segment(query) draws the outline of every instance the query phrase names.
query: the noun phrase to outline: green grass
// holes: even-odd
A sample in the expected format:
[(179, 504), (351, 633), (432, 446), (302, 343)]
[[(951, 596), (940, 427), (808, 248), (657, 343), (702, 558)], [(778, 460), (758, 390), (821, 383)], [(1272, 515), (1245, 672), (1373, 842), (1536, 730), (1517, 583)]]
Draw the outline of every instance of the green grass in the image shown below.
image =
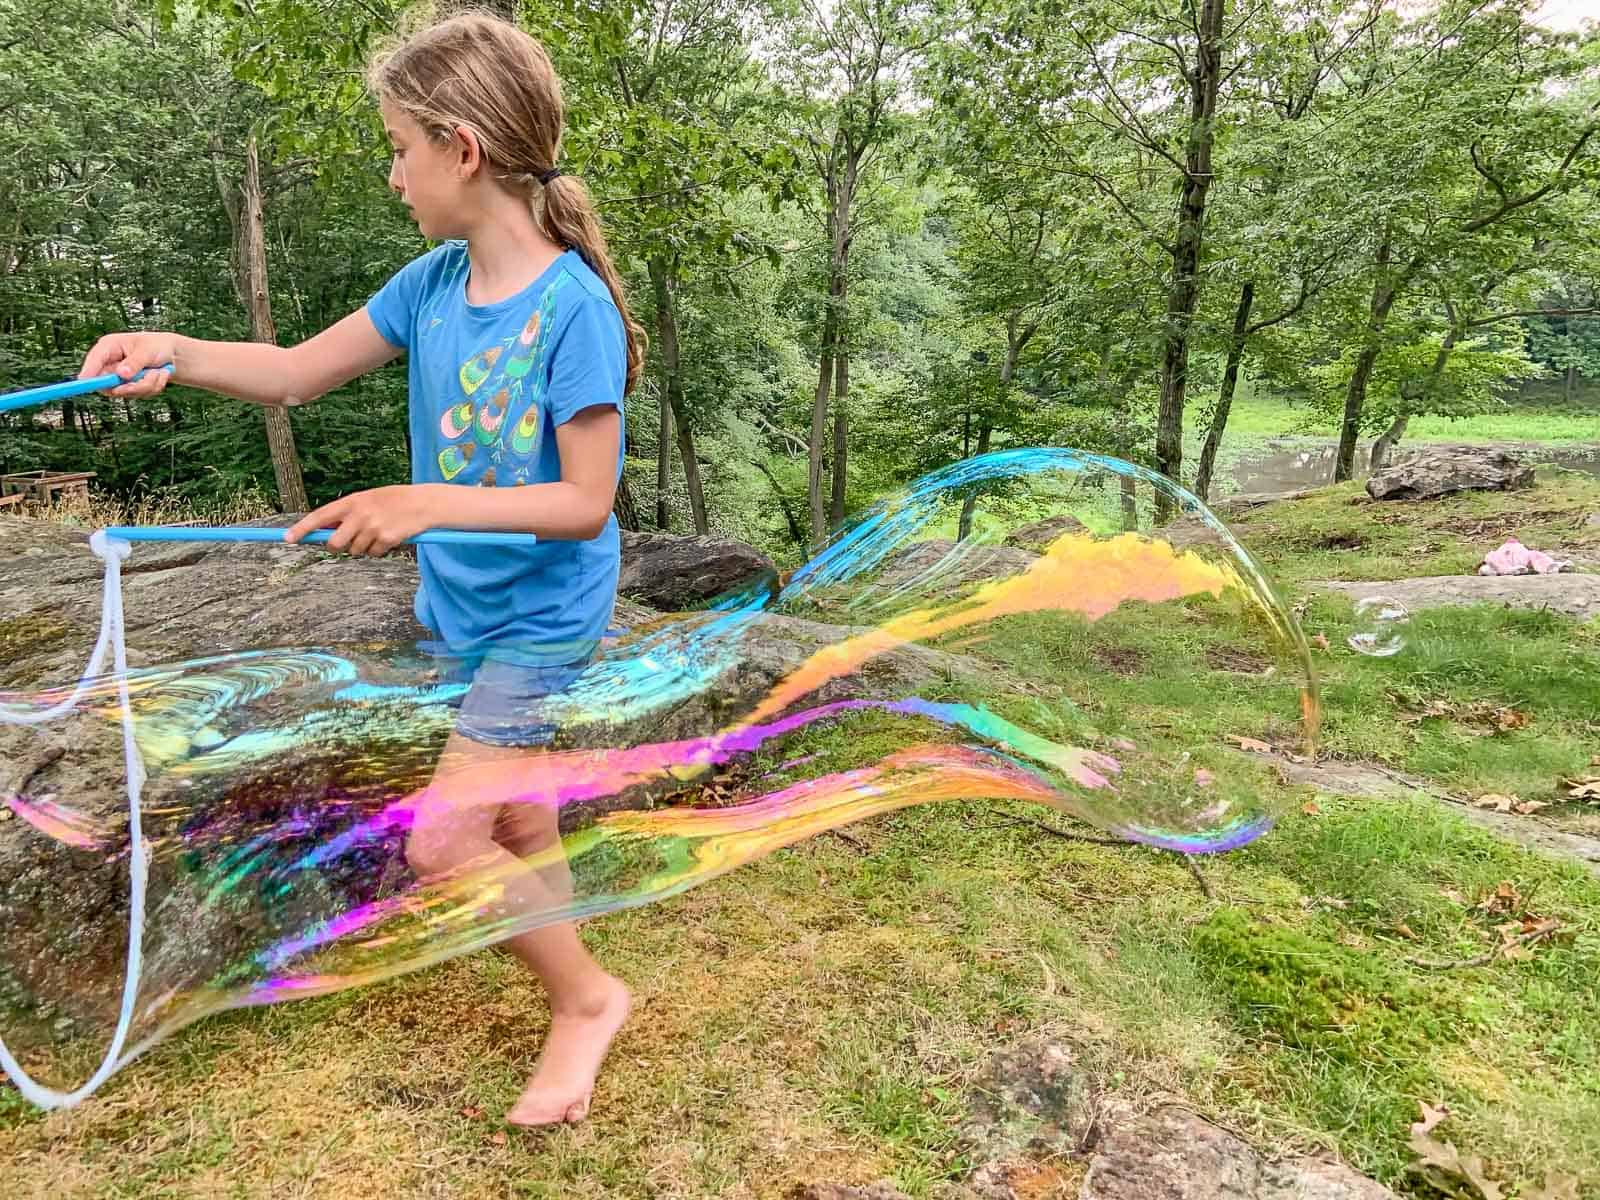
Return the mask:
[[(1511, 403), (1496, 411), (1458, 419), (1430, 416), (1412, 419), (1405, 436), (1408, 442), (1428, 441), (1483, 442), (1516, 441), (1560, 443), (1600, 443), (1600, 403), (1592, 398), (1583, 404), (1564, 405), (1551, 399), (1541, 403)], [(1300, 436), (1329, 438), (1338, 436), (1337, 423), (1328, 417), (1261, 395), (1240, 395), (1231, 407), (1226, 438), (1230, 441)]]
[[(532, 1064), (546, 1017), (538, 991), (506, 956), (491, 951), (353, 993), (210, 1019), (164, 1042), (81, 1109), (41, 1118), (0, 1089), (0, 1155), (19, 1195), (120, 1196), (278, 1195), (783, 1196), (805, 1181), (890, 1179), (913, 1197), (932, 1197), (979, 1161), (962, 1135), (969, 1093), (995, 1049), (1032, 1035), (1069, 1041), (1087, 1078), (1128, 1100), (1177, 1095), (1271, 1151), (1328, 1150), (1398, 1188), (1406, 1186), (1407, 1128), (1423, 1102), (1452, 1110), (1435, 1135), (1481, 1157), (1510, 1196), (1564, 1170), (1600, 1196), (1600, 883), (1580, 869), (1494, 838), (1430, 796), (1343, 800), (1286, 783), (1263, 761), (1227, 745), (1235, 734), (1295, 746), (1294, 677), (1241, 614), (1195, 599), (1174, 610), (1123, 609), (1093, 628), (1065, 618), (1009, 617), (963, 645), (987, 671), (931, 681), (928, 698), (978, 704), (1064, 742), (1099, 733), (1192, 753), (1186, 765), (1214, 772), (1216, 793), (1256, 792), (1282, 815), (1272, 835), (1200, 865), (1216, 898), (1207, 898), (1177, 855), (1052, 837), (1018, 818), (1063, 820), (1021, 804), (916, 807), (790, 848), (672, 900), (587, 925), (587, 943), (636, 989), (637, 1015), (616, 1045), (589, 1124), (542, 1135), (509, 1134), (496, 1121)], [(1600, 482), (1549, 474), (1533, 492), (1391, 506), (1357, 504), (1353, 486), (1246, 513), (1237, 529), (1329, 644), (1316, 650), (1327, 756), (1381, 762), (1463, 796), (1492, 791), (1551, 801), (1600, 748), (1600, 623), (1482, 607), (1417, 613), (1403, 654), (1379, 661), (1349, 651), (1350, 602), (1308, 592), (1307, 580), (1467, 570), (1505, 532), (1593, 551), (1575, 517), (1600, 509)], [(790, 739), (784, 752), (821, 756), (808, 770), (850, 767), (904, 744), (903, 719), (862, 712)], [(1500, 943), (1502, 924), (1548, 919), (1561, 928), (1521, 957), (1443, 971), (1420, 964), (1477, 960)], [(1066, 1196), (1081, 1165), (1040, 1157), (1037, 1176)], [(1576, 829), (1594, 820), (1577, 805), (1549, 811)]]

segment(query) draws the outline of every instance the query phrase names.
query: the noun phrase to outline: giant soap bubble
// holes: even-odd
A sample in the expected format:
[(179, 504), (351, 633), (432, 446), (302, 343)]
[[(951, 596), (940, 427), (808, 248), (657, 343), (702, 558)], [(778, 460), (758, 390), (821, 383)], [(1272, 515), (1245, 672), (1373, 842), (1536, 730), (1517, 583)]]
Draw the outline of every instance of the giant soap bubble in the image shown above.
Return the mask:
[[(872, 509), (786, 580), (757, 579), (704, 611), (663, 616), (617, 633), (565, 689), (532, 703), (524, 715), (552, 735), (541, 750), (444, 753), (465, 683), (446, 648), (415, 642), (261, 649), (91, 677), (78, 687), (0, 693), (0, 712), (5, 754), (27, 757), (50, 736), (94, 755), (94, 771), (69, 773), (42, 754), (25, 787), (0, 797), (0, 954), (0, 1029), (6, 1067), (38, 1104), (72, 1103), (163, 1037), (212, 1012), (318, 994), (394, 976), (556, 921), (592, 917), (664, 899), (786, 845), (869, 816), (936, 801), (1041, 805), (1129, 840), (1185, 852), (1227, 851), (1264, 833), (1276, 816), (1260, 767), (1231, 753), (1195, 722), (1226, 696), (1243, 693), (1268, 730), (1310, 743), (1319, 711), (1304, 638), (1253, 560), (1198, 500), (1147, 471), (1116, 460), (1059, 449), (988, 454), (931, 474)], [(429, 872), (406, 847), (418, 830), (515, 819), (548, 836), (500, 841), (510, 849)], [(108, 586), (108, 629), (120, 611), (120, 593)], [(1156, 511), (1176, 507), (1177, 520), (1157, 526)]]

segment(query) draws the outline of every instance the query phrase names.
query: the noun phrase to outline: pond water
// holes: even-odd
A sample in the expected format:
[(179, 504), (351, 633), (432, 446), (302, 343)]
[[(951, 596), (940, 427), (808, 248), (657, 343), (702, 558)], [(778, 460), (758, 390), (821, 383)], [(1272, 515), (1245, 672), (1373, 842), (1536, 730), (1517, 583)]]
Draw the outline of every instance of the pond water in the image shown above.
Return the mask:
[[(1334, 439), (1296, 438), (1271, 440), (1240, 454), (1223, 474), (1228, 491), (1248, 493), (1266, 493), (1288, 491), (1321, 485), (1332, 481), (1337, 445)], [(1527, 462), (1555, 465), (1600, 478), (1600, 445), (1589, 444), (1561, 445), (1520, 444), (1505, 443), (1505, 448), (1519, 452)], [(1366, 478), (1371, 442), (1362, 442), (1356, 452), (1357, 479)], [(1425, 443), (1402, 443), (1401, 451), (1417, 448)]]

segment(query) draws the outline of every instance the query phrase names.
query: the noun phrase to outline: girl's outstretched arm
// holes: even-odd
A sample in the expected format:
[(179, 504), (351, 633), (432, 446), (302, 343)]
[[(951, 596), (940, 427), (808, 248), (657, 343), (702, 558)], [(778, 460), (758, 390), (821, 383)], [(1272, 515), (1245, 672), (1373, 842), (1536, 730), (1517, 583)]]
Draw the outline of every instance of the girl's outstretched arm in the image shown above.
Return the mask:
[(110, 389), (111, 396), (149, 396), (161, 391), (169, 381), (197, 387), (261, 405), (294, 406), (310, 402), (355, 377), (386, 363), (402, 352), (383, 338), (363, 307), (312, 338), (291, 348), (262, 343), (208, 341), (166, 332), (113, 333), (101, 338), (87, 354), (79, 378), (114, 372), (126, 379), (147, 368), (173, 363), (174, 373), (152, 370), (142, 380)]

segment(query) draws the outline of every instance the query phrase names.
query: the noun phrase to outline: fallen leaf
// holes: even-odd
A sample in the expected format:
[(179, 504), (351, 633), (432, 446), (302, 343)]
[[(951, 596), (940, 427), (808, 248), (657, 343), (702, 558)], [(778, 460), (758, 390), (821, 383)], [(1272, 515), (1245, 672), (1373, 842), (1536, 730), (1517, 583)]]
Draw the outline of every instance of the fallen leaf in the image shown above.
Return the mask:
[(1425, 1102), (1419, 1100), (1419, 1107), (1421, 1111), (1421, 1121), (1411, 1124), (1410, 1131), (1415, 1134), (1424, 1135), (1429, 1133), (1443, 1120), (1449, 1115), (1450, 1111), (1447, 1105), (1441, 1104), (1437, 1107), (1431, 1106)]
[[(1439, 1190), (1463, 1200), (1503, 1200), (1499, 1187), (1485, 1176), (1481, 1158), (1475, 1155), (1462, 1155), (1452, 1144), (1438, 1141), (1424, 1133), (1416, 1132), (1414, 1126), (1409, 1143), (1420, 1161), (1410, 1164), (1409, 1169)], [(1463, 1191), (1463, 1185), (1472, 1190)]]
[(1395, 925), (1395, 931), (1402, 936), (1410, 940), (1417, 940), (1417, 935), (1410, 929), (1408, 925), (1402, 922)]
[(1519, 1200), (1580, 1200), (1578, 1189), (1578, 1180), (1572, 1176), (1553, 1172), (1546, 1175), (1543, 1185), (1533, 1190), (1519, 1193)]
[(1485, 794), (1473, 801), (1473, 807), (1481, 809), (1487, 809), (1503, 813), (1511, 811), (1514, 806), (1521, 802), (1516, 795), (1490, 794)]
[(1523, 801), (1512, 806), (1512, 812), (1523, 815), (1529, 815), (1550, 806), (1548, 802), (1538, 801)]
[(473, 1106), (468, 1106), (461, 1109), (461, 1114), (470, 1119), (477, 1119), (482, 1117), (484, 1113), (484, 1108)]
[(1508, 881), (1501, 881), (1495, 890), (1489, 894), (1475, 906), (1479, 910), (1491, 913), (1512, 913), (1520, 907), (1522, 898), (1513, 884)]
[(1302, 805), (1301, 811), (1306, 815), (1311, 816), (1320, 815), (1320, 809), (1315, 801), (1308, 801)]
[(503, 1130), (492, 1135), (489, 1139), (490, 1143), (497, 1146), (505, 1146), (508, 1141), (508, 1136)]
[(1568, 790), (1568, 797), (1575, 800), (1586, 801), (1600, 801), (1600, 776), (1585, 776), (1580, 778), (1563, 780), (1563, 784)]
[(1495, 712), (1495, 720), (1499, 730), (1506, 731), (1526, 727), (1531, 721), (1529, 714), (1513, 709), (1500, 709)]
[(1330, 644), (1329, 640), (1324, 633), (1319, 632), (1310, 639), (1310, 643), (1320, 649), (1325, 651), (1330, 648)]
[(1269, 744), (1257, 739), (1235, 735), (1227, 735), (1225, 740), (1236, 745), (1241, 749), (1250, 752), (1270, 754), (1274, 751)]
[(1310, 911), (1319, 907), (1325, 907), (1340, 910), (1349, 909), (1349, 901), (1329, 896), (1311, 897), (1307, 896), (1301, 898), (1299, 902), (1302, 909), (1306, 911)]

